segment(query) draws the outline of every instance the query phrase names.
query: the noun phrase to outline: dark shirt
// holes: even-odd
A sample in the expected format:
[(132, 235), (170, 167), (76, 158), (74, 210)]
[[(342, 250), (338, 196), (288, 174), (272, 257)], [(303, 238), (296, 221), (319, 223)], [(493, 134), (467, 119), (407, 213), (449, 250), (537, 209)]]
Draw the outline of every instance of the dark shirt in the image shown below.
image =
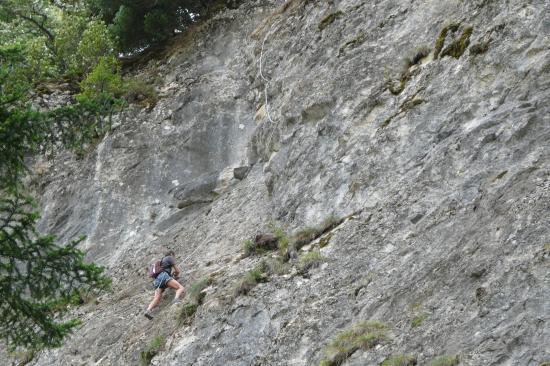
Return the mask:
[(164, 257), (161, 261), (161, 266), (162, 270), (166, 272), (170, 275), (171, 275), (172, 267), (176, 264), (175, 261), (174, 257), (170, 256), (166, 256), (168, 257)]

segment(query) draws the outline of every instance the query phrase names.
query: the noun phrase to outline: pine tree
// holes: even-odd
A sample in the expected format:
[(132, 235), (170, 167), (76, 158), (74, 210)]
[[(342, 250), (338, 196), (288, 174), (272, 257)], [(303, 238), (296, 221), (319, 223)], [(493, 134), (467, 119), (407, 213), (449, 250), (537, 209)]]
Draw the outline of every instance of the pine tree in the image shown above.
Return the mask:
[(34, 203), (23, 183), (23, 178), (29, 173), (24, 161), (29, 155), (38, 153), (49, 146), (60, 146), (75, 147), (75, 141), (80, 143), (102, 132), (108, 125), (103, 119), (114, 103), (87, 99), (86, 103), (58, 108), (48, 112), (37, 112), (30, 107), (27, 98), (31, 82), (25, 70), (27, 59), (20, 48), (15, 47), (0, 47), (0, 299), (0, 336), (13, 348), (21, 346), (31, 349), (59, 346), (65, 336), (79, 324), (77, 319), (64, 320), (63, 315), (67, 310), (67, 305), (78, 302), (82, 294), (107, 289), (111, 281), (103, 273), (103, 268), (84, 261), (85, 254), (77, 248), (82, 237), (65, 245), (56, 244), (54, 236), (41, 234), (35, 229), (39, 217)]

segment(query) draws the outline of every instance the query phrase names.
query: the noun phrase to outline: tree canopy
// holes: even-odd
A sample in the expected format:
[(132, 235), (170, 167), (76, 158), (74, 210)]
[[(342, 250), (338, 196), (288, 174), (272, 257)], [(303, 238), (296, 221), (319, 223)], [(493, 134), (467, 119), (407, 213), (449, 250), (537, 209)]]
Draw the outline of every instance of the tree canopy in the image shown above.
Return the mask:
[(220, 0), (100, 0), (89, 0), (89, 5), (92, 12), (102, 18), (110, 27), (113, 35), (116, 39), (120, 52), (130, 52), (143, 49), (163, 41), (175, 34), (183, 31), (191, 24), (196, 21), (214, 6), (219, 5), (223, 6), (227, 1)]

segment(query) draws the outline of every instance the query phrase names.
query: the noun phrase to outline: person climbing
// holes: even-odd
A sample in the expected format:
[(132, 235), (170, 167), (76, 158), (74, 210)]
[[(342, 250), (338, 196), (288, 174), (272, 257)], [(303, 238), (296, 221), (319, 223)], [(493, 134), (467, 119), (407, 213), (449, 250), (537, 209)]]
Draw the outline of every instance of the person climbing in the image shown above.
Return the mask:
[(180, 296), (185, 292), (184, 288), (177, 280), (182, 270), (176, 265), (175, 257), (174, 251), (168, 251), (161, 260), (160, 263), (162, 270), (156, 277), (152, 284), (155, 290), (153, 299), (147, 308), (144, 314), (148, 319), (153, 320), (152, 310), (159, 304), (163, 293), (166, 288), (172, 288), (176, 290), (174, 301), (172, 302), (176, 304), (181, 302)]

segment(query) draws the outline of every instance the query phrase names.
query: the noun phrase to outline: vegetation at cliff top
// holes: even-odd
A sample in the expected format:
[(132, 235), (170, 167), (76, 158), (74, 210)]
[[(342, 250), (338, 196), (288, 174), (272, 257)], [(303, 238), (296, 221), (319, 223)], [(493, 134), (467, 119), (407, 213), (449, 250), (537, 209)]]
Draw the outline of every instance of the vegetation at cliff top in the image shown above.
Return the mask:
[(183, 31), (202, 17), (212, 12), (216, 9), (230, 5), (235, 5), (238, 1), (216, 0), (167, 0), (145, 1), (113, 0), (88, 0), (89, 8), (94, 15), (98, 16), (109, 25), (110, 30), (117, 43), (118, 51), (132, 53), (160, 43), (174, 35)]

